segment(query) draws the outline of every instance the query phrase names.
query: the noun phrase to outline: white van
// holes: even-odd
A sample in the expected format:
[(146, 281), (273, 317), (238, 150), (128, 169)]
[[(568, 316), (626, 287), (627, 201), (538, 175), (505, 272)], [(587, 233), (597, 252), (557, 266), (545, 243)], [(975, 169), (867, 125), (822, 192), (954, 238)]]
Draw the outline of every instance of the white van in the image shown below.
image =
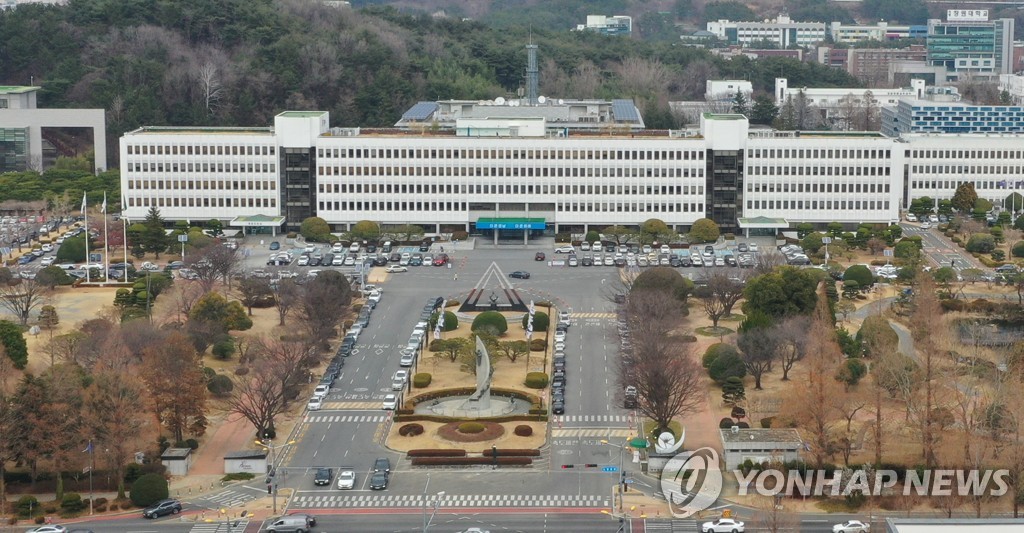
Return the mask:
[(360, 250), (360, 244), (357, 242), (353, 242), (349, 247), (349, 252), (352, 253), (358, 253)]

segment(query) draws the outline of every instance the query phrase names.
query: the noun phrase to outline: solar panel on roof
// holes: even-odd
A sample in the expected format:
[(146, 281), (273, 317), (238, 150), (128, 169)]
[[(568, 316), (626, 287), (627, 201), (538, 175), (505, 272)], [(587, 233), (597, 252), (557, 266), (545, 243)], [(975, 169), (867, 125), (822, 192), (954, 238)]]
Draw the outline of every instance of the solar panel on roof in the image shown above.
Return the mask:
[(408, 110), (402, 115), (402, 120), (424, 120), (428, 118), (437, 110), (438, 106), (436, 102), (420, 101)]
[(639, 122), (640, 118), (637, 112), (633, 101), (624, 99), (612, 100), (612, 110), (614, 118), (618, 122)]

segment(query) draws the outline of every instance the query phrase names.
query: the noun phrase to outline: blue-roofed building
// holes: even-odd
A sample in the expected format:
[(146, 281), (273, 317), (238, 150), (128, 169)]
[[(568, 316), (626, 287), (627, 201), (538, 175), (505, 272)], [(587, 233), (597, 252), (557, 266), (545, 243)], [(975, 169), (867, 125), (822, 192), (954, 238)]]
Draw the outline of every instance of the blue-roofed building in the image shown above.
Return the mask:
[(1024, 106), (973, 105), (956, 102), (940, 102), (907, 98), (901, 100), (895, 108), (882, 108), (882, 131), (886, 136), (895, 137), (909, 133), (1024, 133)]

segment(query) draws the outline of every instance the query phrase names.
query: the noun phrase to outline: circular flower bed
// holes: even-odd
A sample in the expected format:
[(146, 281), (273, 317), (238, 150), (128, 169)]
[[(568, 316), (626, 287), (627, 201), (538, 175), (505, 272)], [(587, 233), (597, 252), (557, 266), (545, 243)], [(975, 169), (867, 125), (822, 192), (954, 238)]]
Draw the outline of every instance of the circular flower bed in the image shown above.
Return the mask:
[(411, 423), (403, 425), (399, 429), (399, 435), (404, 436), (416, 436), (421, 434), (425, 431), (422, 425), (417, 423)]
[(521, 437), (527, 437), (533, 435), (533, 430), (531, 426), (527, 425), (517, 425), (514, 429), (514, 434)]
[(474, 431), (478, 429), (477, 425), (483, 426), (482, 430), (472, 433), (465, 433), (460, 430), (460, 426), (467, 424), (464, 422), (451, 422), (440, 427), (437, 434), (444, 439), (457, 442), (481, 442), (495, 439), (502, 436), (505, 431), (502, 425), (496, 423), (483, 421), (476, 421), (468, 428)]

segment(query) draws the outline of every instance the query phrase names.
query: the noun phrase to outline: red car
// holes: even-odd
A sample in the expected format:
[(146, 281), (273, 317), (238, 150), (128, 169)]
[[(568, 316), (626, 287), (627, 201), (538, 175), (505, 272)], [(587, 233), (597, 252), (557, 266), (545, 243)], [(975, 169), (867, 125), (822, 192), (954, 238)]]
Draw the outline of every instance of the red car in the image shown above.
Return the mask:
[(535, 261), (544, 261), (546, 258), (545, 254), (542, 252), (537, 252), (535, 255)]
[(449, 259), (447, 255), (443, 253), (434, 258), (433, 263), (434, 266), (443, 266), (449, 262)]

